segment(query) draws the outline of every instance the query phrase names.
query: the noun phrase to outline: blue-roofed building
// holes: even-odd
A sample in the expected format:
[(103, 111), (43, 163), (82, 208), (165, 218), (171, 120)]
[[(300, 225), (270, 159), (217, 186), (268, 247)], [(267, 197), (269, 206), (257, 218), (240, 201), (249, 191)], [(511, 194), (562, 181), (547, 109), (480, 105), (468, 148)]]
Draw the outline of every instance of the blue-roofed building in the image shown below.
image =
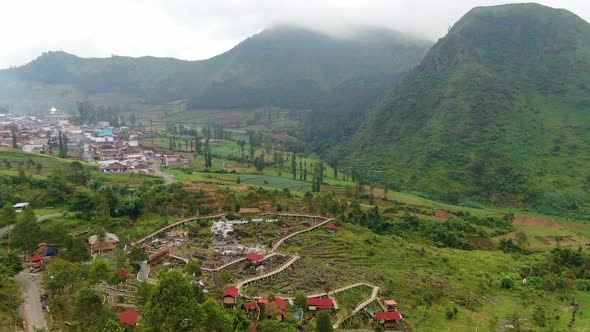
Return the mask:
[(99, 136), (113, 136), (113, 131), (111, 130), (99, 130), (98, 132)]

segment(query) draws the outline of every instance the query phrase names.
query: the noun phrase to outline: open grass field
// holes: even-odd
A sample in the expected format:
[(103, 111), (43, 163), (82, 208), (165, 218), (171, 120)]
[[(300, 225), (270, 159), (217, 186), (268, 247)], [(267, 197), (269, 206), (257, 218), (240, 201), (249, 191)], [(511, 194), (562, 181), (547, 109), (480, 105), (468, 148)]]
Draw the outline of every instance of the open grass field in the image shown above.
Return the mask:
[(340, 308), (347, 311), (352, 311), (360, 304), (366, 300), (371, 296), (373, 288), (367, 286), (361, 285), (335, 294), (336, 299)]
[[(0, 173), (12, 174), (16, 172), (20, 164), (24, 168), (26, 168), (27, 162), (30, 160), (37, 164), (43, 165), (42, 166), (41, 174), (48, 173), (57, 169), (61, 169), (73, 161), (56, 157), (58, 156), (40, 154), (28, 153), (22, 151), (22, 150), (0, 147)], [(95, 166), (82, 162), (83, 165), (92, 168), (96, 168)], [(32, 173), (36, 171), (34, 165), (31, 169)], [(10, 168), (8, 168), (8, 164), (10, 164)]]

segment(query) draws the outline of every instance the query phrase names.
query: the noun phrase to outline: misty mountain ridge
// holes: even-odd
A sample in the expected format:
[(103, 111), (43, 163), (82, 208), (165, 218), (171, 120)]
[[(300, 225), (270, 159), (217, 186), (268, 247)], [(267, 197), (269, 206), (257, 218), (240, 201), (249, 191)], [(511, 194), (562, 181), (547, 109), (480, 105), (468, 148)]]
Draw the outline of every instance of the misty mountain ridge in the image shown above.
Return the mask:
[[(418, 62), (431, 44), (392, 31), (368, 28), (346, 37), (337, 37), (294, 26), (275, 26), (246, 39), (227, 52), (206, 60), (188, 61), (171, 58), (114, 56), (107, 58), (82, 58), (61, 51), (45, 53), (33, 61), (23, 66), (0, 71), (0, 104), (17, 106), (24, 98), (28, 98), (31, 86), (35, 86), (41, 98), (55, 98), (55, 103), (71, 108), (73, 99), (100, 94), (119, 94), (136, 98), (147, 104), (158, 104), (180, 99), (187, 99), (191, 108), (252, 108), (266, 106), (274, 106), (290, 108), (307, 108), (324, 107), (331, 104), (332, 100), (358, 82), (376, 82), (372, 87), (382, 93)], [(373, 98), (375, 91), (371, 91), (369, 99)]]
[(590, 159), (588, 126), (590, 115), (590, 25), (572, 13), (535, 4), (517, 4), (475, 8), (458, 21), (446, 36), (436, 43), (417, 67), (410, 72), (368, 115), (358, 131), (343, 149), (342, 155), (349, 155), (351, 160), (363, 160), (376, 166), (388, 165), (393, 186), (432, 194), (436, 197), (452, 201), (474, 198), (492, 201), (526, 202), (539, 206), (549, 203), (551, 195), (565, 195), (564, 190), (587, 192), (590, 188), (587, 165)]

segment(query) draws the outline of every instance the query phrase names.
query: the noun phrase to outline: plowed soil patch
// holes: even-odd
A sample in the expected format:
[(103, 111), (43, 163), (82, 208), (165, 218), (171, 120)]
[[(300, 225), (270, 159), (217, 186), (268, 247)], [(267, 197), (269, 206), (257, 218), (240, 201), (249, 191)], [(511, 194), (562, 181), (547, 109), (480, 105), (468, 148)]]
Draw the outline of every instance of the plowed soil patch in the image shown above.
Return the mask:
[(549, 218), (541, 217), (530, 216), (518, 215), (513, 222), (513, 226), (531, 226), (536, 227), (557, 228), (564, 228), (554, 220)]
[(439, 209), (435, 209), (435, 216), (439, 218), (448, 218), (452, 216), (456, 216), (455, 214), (446, 210)]

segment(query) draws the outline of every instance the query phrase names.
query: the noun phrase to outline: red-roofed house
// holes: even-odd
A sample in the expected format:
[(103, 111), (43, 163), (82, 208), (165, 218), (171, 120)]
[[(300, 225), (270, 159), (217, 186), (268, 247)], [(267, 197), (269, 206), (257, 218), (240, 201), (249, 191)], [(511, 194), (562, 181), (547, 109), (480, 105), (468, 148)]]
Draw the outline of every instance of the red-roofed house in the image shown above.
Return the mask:
[(259, 266), (263, 264), (264, 264), (264, 256), (257, 253), (250, 253), (245, 256), (245, 258), (248, 260), (255, 266)]
[(379, 323), (388, 327), (390, 327), (396, 325), (398, 321), (402, 320), (403, 318), (400, 312), (396, 310), (391, 311), (377, 312), (376, 311), (375, 318)]
[(249, 301), (244, 304), (244, 309), (248, 312), (255, 311), (260, 309), (257, 302), (255, 301)]
[(287, 312), (287, 303), (285, 299), (278, 297), (275, 298), (275, 299), (266, 306), (265, 307), (265, 312), (268, 319), (272, 319), (273, 318), (277, 320), (278, 321), (283, 321), (285, 316)]
[(326, 311), (330, 311), (333, 307), (333, 303), (332, 299), (328, 298), (308, 298), (307, 300), (308, 310), (314, 312), (322, 310)]
[(259, 304), (268, 304), (269, 302), (269, 300), (265, 298), (260, 298), (258, 301)]
[(332, 224), (328, 224), (327, 227), (328, 231), (332, 233), (336, 231), (337, 228), (336, 225)]
[(137, 311), (129, 310), (130, 311), (125, 311), (118, 314), (119, 320), (122, 324), (125, 324), (131, 326), (132, 328), (136, 326), (139, 319), (140, 319), (140, 315)]
[(237, 304), (237, 300), (239, 295), (239, 291), (237, 287), (233, 286), (229, 286), (224, 289), (224, 291), (222, 301), (223, 306), (226, 307), (233, 307)]

